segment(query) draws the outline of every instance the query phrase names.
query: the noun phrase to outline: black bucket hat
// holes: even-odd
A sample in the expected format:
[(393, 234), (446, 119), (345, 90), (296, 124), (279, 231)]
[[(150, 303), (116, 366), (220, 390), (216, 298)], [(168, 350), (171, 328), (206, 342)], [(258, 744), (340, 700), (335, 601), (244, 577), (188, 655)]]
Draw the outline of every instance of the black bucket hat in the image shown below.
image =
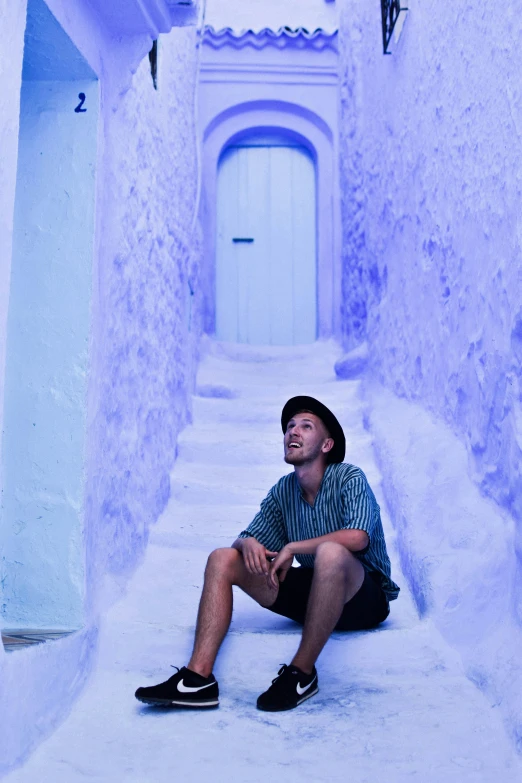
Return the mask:
[(313, 397), (305, 396), (296, 396), (287, 401), (282, 411), (281, 422), (283, 433), (285, 433), (289, 420), (298, 412), (303, 410), (312, 412), (322, 420), (334, 441), (334, 446), (328, 454), (328, 463), (342, 463), (345, 457), (346, 443), (343, 430), (337, 419), (331, 411), (322, 403)]

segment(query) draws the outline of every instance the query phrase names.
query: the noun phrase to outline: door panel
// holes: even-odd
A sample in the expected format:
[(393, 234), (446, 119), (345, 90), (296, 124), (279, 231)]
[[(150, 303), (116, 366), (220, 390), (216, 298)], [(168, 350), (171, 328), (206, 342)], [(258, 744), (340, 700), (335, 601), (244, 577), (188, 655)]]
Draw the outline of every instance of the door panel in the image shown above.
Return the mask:
[(220, 162), (218, 181), (216, 281), (216, 335), (218, 339), (256, 344), (295, 344), (315, 341), (316, 337), (315, 169), (305, 148), (276, 146), (242, 146), (228, 149)]
[(269, 148), (271, 182), (270, 197), (271, 211), (270, 240), (271, 238), (270, 259), (272, 289), (270, 301), (271, 344), (290, 344), (294, 343), (293, 326), (293, 316), (294, 298), (293, 285), (294, 271), (293, 240), (294, 228), (293, 210), (294, 184), (292, 180), (292, 156), (301, 154), (297, 150), (280, 147)]
[[(311, 199), (309, 195), (310, 191), (315, 195), (315, 172), (313, 163), (309, 158), (297, 159), (294, 155), (292, 162), (293, 197), (292, 201), (293, 255), (294, 272), (293, 281), (293, 294), (294, 298), (293, 313), (293, 327), (298, 343), (307, 343), (315, 341), (316, 335), (316, 217), (315, 198)], [(310, 291), (314, 292), (313, 305), (310, 299)], [(308, 259), (312, 252), (314, 261), (313, 265)]]

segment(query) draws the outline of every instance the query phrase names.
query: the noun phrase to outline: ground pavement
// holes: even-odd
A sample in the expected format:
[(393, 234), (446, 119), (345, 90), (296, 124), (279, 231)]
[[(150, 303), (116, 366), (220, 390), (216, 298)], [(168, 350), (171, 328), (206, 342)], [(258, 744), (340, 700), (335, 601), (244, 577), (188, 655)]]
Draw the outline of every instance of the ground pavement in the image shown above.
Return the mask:
[[(332, 370), (337, 349), (329, 342), (302, 349), (260, 349), (211, 345), (198, 375), (198, 392), (194, 399), (194, 424), (183, 431), (172, 479), (172, 498), (153, 531), (145, 560), (133, 577), (126, 595), (104, 617), (97, 668), (68, 718), (22, 767), (7, 777), (8, 783), (73, 783), (77, 781), (147, 783), (237, 780), (246, 783), (284, 778), (289, 783), (306, 781), (397, 782), (415, 780), (425, 783), (513, 783), (522, 779), (520, 768), (496, 712), (463, 673), (458, 656), (447, 646), (429, 620), (419, 620), (397, 561), (392, 530), (381, 493), (379, 475), (372, 453), (371, 437), (364, 429), (358, 381), (337, 382)], [(283, 463), (279, 412), (287, 398), (299, 392), (319, 397), (339, 415), (347, 435), (347, 461), (363, 467), (380, 503), (395, 579), (403, 588), (386, 622), (373, 632), (334, 634), (318, 662), (320, 693), (293, 711), (273, 714), (256, 711), (255, 700), (276, 675), (280, 664), (289, 662), (299, 640), (299, 627), (262, 609), (238, 591), (233, 622), (215, 669), (221, 692), (220, 709), (203, 712), (146, 707), (133, 699), (135, 687), (163, 681), (188, 660), (205, 560), (212, 548), (229, 544), (250, 520), (268, 489), (288, 467)]]

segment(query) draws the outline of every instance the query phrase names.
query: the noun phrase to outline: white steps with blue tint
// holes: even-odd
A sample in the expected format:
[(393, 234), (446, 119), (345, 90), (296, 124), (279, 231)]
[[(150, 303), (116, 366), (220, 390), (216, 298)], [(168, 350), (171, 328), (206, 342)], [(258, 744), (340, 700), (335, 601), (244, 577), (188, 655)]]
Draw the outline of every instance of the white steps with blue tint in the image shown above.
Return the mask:
[[(319, 343), (303, 348), (255, 348), (209, 343), (199, 371), (198, 389), (207, 396), (194, 398), (193, 423), (180, 437), (178, 460), (172, 473), (172, 498), (152, 530), (145, 560), (133, 577), (126, 596), (104, 617), (97, 670), (63, 725), (36, 751), (23, 768), (8, 777), (10, 783), (74, 783), (88, 779), (98, 783), (230, 782), (259, 783), (283, 777), (287, 783), (337, 781), (403, 783), (411, 778), (425, 783), (515, 783), (522, 779), (521, 769), (497, 713), (464, 674), (458, 655), (445, 643), (428, 618), (420, 622), (400, 570), (369, 436), (364, 427), (358, 381), (336, 382), (333, 367), (339, 353), (332, 343)], [(214, 670), (220, 685), (221, 708), (207, 713), (157, 710), (134, 701), (135, 687), (160, 682), (188, 661), (206, 559), (212, 548), (228, 545), (251, 519), (271, 483), (289, 469), (282, 461), (280, 410), (287, 398), (300, 393), (316, 395), (338, 412), (347, 436), (347, 459), (364, 469), (381, 505), (394, 578), (403, 588), (385, 624), (372, 632), (333, 635), (318, 662), (320, 693), (292, 712), (266, 715), (255, 710), (256, 696), (269, 685), (281, 662), (290, 662), (301, 632), (296, 625), (261, 608), (237, 590), (232, 626)]]

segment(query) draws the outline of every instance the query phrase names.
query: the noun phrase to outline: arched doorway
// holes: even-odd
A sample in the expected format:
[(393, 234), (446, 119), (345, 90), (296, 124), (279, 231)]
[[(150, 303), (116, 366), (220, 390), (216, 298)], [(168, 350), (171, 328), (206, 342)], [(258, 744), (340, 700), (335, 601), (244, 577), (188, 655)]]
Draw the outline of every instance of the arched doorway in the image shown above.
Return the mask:
[(216, 229), (216, 335), (218, 339), (251, 344), (290, 345), (314, 342), (317, 336), (316, 186), (315, 163), (308, 149), (289, 137), (275, 133), (245, 136), (225, 149), (219, 161), (217, 190)]

